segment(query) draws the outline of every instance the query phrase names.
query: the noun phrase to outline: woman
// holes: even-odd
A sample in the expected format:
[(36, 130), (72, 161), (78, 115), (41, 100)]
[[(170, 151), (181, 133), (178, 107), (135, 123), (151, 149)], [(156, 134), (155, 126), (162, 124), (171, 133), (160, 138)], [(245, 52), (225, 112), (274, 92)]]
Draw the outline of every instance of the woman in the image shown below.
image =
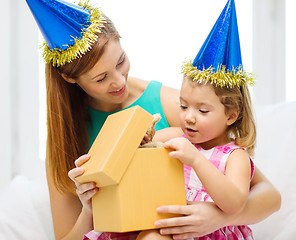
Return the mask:
[[(74, 36), (75, 42), (73, 46), (73, 33), (69, 34), (71, 40), (65, 44), (53, 43), (52, 38), (45, 36), (46, 43), (44, 55), (46, 62), (47, 114), (48, 129), (46, 167), (54, 229), (56, 239), (82, 239), (85, 234), (93, 229), (91, 199), (98, 190), (94, 183), (80, 184), (74, 178), (83, 173), (82, 164), (89, 159), (90, 155), (85, 155), (107, 116), (112, 113), (135, 105), (139, 105), (151, 113), (162, 113), (162, 120), (156, 126), (156, 130), (171, 126), (178, 126), (179, 92), (174, 89), (164, 87), (159, 83), (146, 81), (128, 76), (130, 64), (127, 56), (120, 44), (120, 37), (110, 20), (103, 16), (101, 12), (85, 3), (78, 7), (62, 3), (58, 1), (43, 1), (48, 5), (45, 11), (39, 11), (42, 6), (30, 5), (31, 1), (27, 1), (37, 21), (41, 21), (37, 14), (43, 15), (57, 9), (64, 14), (69, 14), (70, 18), (78, 18), (83, 35)], [(240, 214), (229, 216), (222, 213), (214, 204), (204, 203), (196, 203), (185, 206), (165, 206), (158, 209), (158, 211), (185, 214), (185, 216), (180, 218), (163, 220), (157, 223), (163, 234), (178, 234), (182, 237), (198, 236), (206, 234), (226, 225), (252, 224), (261, 221), (279, 208), (280, 204), (280, 195), (257, 168), (252, 181), (252, 186), (246, 206)], [(53, 34), (53, 38), (59, 38), (69, 30), (65, 26), (60, 34)], [(53, 28), (51, 24), (41, 32), (45, 35)], [(55, 23), (55, 17), (51, 15), (49, 19), (45, 18), (48, 23)], [(80, 42), (76, 39), (87, 40), (86, 44)], [(90, 30), (90, 35), (85, 28), (85, 24)], [(87, 19), (86, 23), (80, 23)], [(54, 26), (56, 31), (58, 26)]]

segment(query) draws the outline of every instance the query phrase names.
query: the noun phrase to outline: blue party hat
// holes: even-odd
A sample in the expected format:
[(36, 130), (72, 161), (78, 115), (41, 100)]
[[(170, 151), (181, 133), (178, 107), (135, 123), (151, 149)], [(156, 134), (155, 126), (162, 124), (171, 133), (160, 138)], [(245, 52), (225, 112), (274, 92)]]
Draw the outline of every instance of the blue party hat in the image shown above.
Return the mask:
[(243, 70), (239, 37), (236, 13), (234, 0), (228, 0), (228, 1), (208, 36), (194, 60), (194, 61), (186, 61), (182, 67), (182, 72), (191, 77), (193, 81), (208, 82), (220, 86), (225, 86), (230, 87), (236, 85), (240, 86), (246, 83), (253, 84), (253, 75), (247, 73)]
[(46, 62), (52, 62), (53, 65), (58, 67), (72, 61), (88, 51), (91, 47), (92, 43), (96, 41), (97, 37), (97, 33), (101, 33), (100, 32), (105, 20), (102, 13), (96, 8), (89, 5), (87, 0), (84, 4), (80, 2), (76, 5), (62, 0), (26, 0), (29, 7), (40, 29), (45, 40), (43, 56)]

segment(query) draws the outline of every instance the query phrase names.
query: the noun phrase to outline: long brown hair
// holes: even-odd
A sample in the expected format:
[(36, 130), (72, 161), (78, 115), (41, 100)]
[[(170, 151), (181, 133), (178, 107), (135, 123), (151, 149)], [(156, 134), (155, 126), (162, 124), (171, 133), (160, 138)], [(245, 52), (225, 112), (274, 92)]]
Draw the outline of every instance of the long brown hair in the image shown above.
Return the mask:
[(110, 39), (114, 39), (119, 40), (120, 37), (112, 22), (106, 16), (106, 22), (102, 31), (98, 36), (98, 40), (93, 45), (90, 51), (81, 57), (71, 62), (57, 68), (50, 63), (46, 64), (45, 68), (47, 99), (47, 163), (57, 189), (62, 192), (75, 192), (74, 183), (68, 178), (68, 171), (75, 167), (74, 160), (87, 152), (89, 143), (86, 125), (88, 118), (85, 102), (86, 98), (86, 93), (76, 84), (72, 84), (67, 82), (62, 78), (61, 74), (65, 74), (69, 78), (75, 79), (92, 69), (103, 54), (104, 47)]

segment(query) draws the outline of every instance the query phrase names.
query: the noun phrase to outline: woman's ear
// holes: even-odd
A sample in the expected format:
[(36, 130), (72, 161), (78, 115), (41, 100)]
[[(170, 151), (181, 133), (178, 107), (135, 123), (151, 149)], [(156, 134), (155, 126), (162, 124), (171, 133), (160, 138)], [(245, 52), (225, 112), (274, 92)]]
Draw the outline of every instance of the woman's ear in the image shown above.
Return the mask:
[(66, 74), (62, 73), (61, 74), (62, 78), (67, 82), (73, 84), (77, 82), (72, 78), (68, 77)]
[(228, 116), (227, 123), (228, 126), (232, 125), (235, 121), (236, 122), (237, 119), (239, 115), (239, 111), (232, 111), (228, 113), (227, 116)]

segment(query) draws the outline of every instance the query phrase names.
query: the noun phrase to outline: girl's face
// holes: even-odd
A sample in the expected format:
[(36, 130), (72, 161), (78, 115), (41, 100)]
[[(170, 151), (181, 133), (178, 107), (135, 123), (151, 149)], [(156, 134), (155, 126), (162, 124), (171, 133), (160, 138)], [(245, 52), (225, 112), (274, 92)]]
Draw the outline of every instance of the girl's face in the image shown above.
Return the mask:
[(215, 93), (213, 86), (211, 84), (201, 85), (196, 84), (192, 85), (188, 79), (184, 79), (181, 89), (180, 98), (180, 108), (181, 106), (180, 117), (181, 127), (187, 138), (193, 143), (199, 144), (203, 149), (209, 149), (215, 146), (219, 146), (228, 143), (227, 127), (233, 123), (236, 119), (233, 115), (229, 116), (225, 114), (225, 109), (219, 98)]
[(127, 99), (128, 95), (128, 91), (127, 80), (130, 67), (130, 63), (128, 58), (122, 48), (118, 40), (110, 40), (106, 45), (103, 54), (99, 60), (96, 64), (91, 70), (84, 74), (80, 76), (75, 82), (88, 94), (89, 98), (89, 102), (90, 106), (98, 110), (109, 112), (114, 111), (120, 109), (123, 102)]

